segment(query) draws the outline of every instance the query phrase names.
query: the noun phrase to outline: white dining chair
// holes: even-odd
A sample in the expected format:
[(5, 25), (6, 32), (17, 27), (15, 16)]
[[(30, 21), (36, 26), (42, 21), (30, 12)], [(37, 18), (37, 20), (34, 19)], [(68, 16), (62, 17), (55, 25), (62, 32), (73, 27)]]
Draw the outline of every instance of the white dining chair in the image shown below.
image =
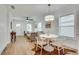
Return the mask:
[[(40, 53), (42, 56), (42, 49), (45, 47), (43, 47), (45, 40), (45, 38), (40, 38), (36, 37), (36, 51), (38, 47), (41, 49)], [(46, 42), (45, 44), (47, 44)], [(39, 44), (39, 42), (40, 42), (40, 43)], [(40, 45), (40, 46), (39, 47), (39, 45)]]

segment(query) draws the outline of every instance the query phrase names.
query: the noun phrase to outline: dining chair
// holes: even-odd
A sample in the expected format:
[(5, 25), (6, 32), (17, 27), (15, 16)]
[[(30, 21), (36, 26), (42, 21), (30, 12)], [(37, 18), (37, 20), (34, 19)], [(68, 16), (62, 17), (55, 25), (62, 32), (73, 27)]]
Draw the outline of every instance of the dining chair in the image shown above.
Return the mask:
[[(42, 56), (42, 52), (44, 51), (42, 51), (44, 47), (45, 44), (42, 43), (45, 42), (45, 38), (42, 38), (36, 37), (36, 42), (37, 40), (36, 45), (36, 51), (38, 47), (41, 49), (40, 53)], [(39, 44), (39, 42), (40, 42), (40, 43)]]
[(58, 50), (58, 55), (61, 55), (61, 49), (64, 55), (64, 48), (62, 44), (62, 42), (56, 42), (58, 41), (52, 43), (50, 44), (56, 46), (57, 52)]
[(39, 46), (40, 49), (40, 46), (38, 44), (40, 40), (39, 37), (35, 37), (36, 39), (36, 44), (35, 42), (36, 46), (36, 49), (35, 50), (37, 51)]

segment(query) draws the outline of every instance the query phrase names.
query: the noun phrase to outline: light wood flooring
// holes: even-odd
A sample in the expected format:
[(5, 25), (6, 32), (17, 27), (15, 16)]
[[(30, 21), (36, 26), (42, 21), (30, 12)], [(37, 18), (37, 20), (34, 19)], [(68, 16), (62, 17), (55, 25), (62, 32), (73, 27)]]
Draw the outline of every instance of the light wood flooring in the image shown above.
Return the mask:
[[(26, 37), (22, 36), (18, 36), (17, 38), (16, 36), (16, 42), (15, 43), (11, 43), (7, 45), (7, 46), (2, 53), (2, 55), (40, 55), (40, 50), (39, 48), (37, 52), (35, 49), (35, 45), (34, 42), (30, 42)], [(47, 52), (43, 50), (43, 55), (58, 55), (56, 48), (55, 50), (50, 53)], [(65, 48), (66, 52), (67, 52), (71, 51), (66, 49)]]
[(2, 55), (31, 55), (35, 53), (36, 52), (32, 51), (32, 49), (34, 46), (34, 44), (33, 44), (29, 42), (28, 42), (27, 38), (25, 38), (21, 36), (16, 38), (16, 42), (14, 43), (10, 43), (5, 50), (6, 51), (3, 51)]

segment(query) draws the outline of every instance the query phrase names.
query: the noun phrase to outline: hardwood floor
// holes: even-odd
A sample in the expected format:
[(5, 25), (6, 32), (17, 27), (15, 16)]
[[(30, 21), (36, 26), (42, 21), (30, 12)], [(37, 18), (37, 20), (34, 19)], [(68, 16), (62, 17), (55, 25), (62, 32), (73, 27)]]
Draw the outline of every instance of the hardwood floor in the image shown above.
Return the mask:
[[(35, 50), (35, 46), (34, 42), (30, 42), (26, 37), (20, 36), (18, 37), (16, 37), (16, 41), (17, 42), (13, 43), (8, 44), (8, 45), (4, 51), (3, 50), (2, 55), (40, 55), (40, 49), (38, 47), (38, 51)], [(50, 53), (49, 53), (44, 50), (43, 50), (42, 54), (43, 53), (42, 55), (58, 55), (56, 48), (55, 50)], [(67, 49), (64, 50), (67, 52), (74, 52)], [(62, 50), (61, 53), (61, 55), (63, 55), (65, 54), (62, 54)]]
[(31, 50), (33, 49), (30, 49), (34, 47), (34, 45), (32, 43), (28, 42), (28, 40), (26, 38), (22, 37), (18, 37), (17, 36), (16, 41), (15, 43), (10, 43), (7, 47), (5, 51), (3, 51), (2, 55), (25, 55), (34, 54), (35, 52)]

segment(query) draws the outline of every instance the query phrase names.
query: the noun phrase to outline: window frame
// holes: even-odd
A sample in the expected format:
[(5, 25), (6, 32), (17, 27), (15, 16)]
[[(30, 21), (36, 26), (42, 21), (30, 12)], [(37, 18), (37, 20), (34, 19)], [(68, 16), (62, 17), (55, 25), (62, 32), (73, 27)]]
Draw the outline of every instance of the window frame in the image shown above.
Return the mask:
[[(69, 16), (69, 15), (74, 15), (74, 24), (73, 27), (74, 27), (74, 38), (75, 38), (75, 14), (74, 13), (66, 14), (65, 15), (59, 16), (59, 21), (60, 21), (60, 19), (61, 17)], [(60, 24), (59, 24), (59, 35), (62, 36), (60, 35), (60, 30), (62, 26), (60, 26)], [(69, 27), (68, 25), (67, 27)], [(69, 36), (67, 36), (68, 38)], [(59, 22), (58, 22), (59, 23)], [(64, 26), (65, 27), (65, 26)], [(71, 26), (70, 26), (71, 27)], [(64, 35), (63, 36), (64, 36)]]

